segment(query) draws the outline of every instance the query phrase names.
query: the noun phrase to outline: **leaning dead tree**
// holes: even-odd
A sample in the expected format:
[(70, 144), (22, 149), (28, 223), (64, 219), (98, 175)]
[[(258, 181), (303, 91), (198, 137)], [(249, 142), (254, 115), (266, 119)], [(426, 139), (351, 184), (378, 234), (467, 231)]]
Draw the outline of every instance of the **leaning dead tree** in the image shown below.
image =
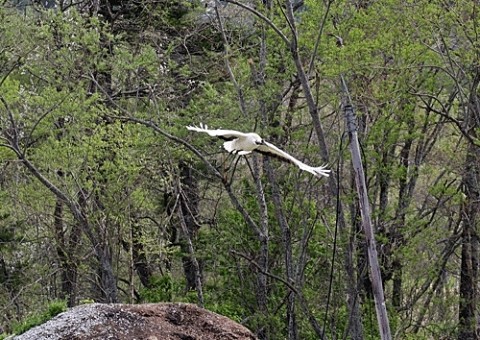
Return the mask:
[(345, 81), (342, 75), (341, 80), (344, 96), (342, 103), (348, 130), (350, 142), (350, 148), (352, 156), (352, 162), (359, 201), (363, 229), (366, 239), (369, 265), (372, 285), (372, 290), (374, 298), (378, 325), (380, 334), (382, 340), (388, 340), (392, 339), (387, 312), (379, 263), (374, 232), (372, 225), (366, 182), (361, 156), (360, 147), (358, 139), (356, 119), (354, 109), (350, 101), (348, 94), (348, 89)]

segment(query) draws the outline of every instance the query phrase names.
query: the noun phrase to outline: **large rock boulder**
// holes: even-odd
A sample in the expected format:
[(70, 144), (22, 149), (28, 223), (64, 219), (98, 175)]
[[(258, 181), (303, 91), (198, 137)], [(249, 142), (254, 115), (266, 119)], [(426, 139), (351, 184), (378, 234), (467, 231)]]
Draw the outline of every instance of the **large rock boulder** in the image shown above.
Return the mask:
[(195, 340), (210, 339), (247, 340), (256, 339), (253, 333), (243, 326), (225, 317), (201, 308), (193, 304), (175, 303), (143, 304), (138, 305), (116, 304), (96, 304), (91, 304), (78, 306), (58, 315), (46, 323), (31, 329), (25, 333), (15, 337), (14, 340), (40, 340), (44, 339), (55, 340), (85, 340), (100, 339), (105, 340), (109, 339), (122, 340)]

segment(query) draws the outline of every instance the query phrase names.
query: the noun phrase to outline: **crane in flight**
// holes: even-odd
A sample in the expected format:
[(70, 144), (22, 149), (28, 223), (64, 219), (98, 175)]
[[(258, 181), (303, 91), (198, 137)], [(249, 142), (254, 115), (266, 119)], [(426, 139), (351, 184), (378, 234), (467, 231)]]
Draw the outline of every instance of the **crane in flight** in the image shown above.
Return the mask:
[(212, 129), (208, 129), (208, 126), (201, 124), (198, 126), (187, 126), (187, 130), (206, 133), (211, 136), (227, 140), (223, 145), (224, 148), (227, 152), (240, 155), (247, 155), (254, 151), (277, 158), (282, 161), (292, 163), (302, 170), (306, 171), (317, 177), (329, 177), (330, 170), (327, 170), (325, 166), (315, 167), (310, 166), (304, 163), (272, 144), (264, 140), (257, 133), (245, 133), (233, 130)]

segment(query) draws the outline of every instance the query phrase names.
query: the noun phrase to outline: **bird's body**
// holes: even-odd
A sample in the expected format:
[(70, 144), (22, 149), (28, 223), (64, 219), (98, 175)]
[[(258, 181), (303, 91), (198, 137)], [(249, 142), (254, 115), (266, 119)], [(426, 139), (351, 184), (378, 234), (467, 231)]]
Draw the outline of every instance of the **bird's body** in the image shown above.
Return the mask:
[(188, 130), (199, 132), (203, 132), (213, 137), (217, 137), (228, 140), (223, 145), (226, 151), (230, 153), (234, 153), (240, 155), (246, 155), (254, 151), (276, 157), (277, 158), (283, 161), (289, 162), (294, 164), (302, 170), (309, 172), (318, 177), (324, 176), (328, 177), (331, 170), (326, 170), (325, 167), (312, 167), (302, 162), (270, 143), (265, 141), (256, 133), (245, 133), (233, 130), (223, 130), (219, 129), (213, 130), (201, 124), (200, 127), (192, 126), (187, 126)]
[(248, 154), (257, 149), (259, 145), (262, 141), (261, 137), (255, 133), (244, 133), (243, 135), (226, 142), (225, 141), (223, 145), (226, 151), (230, 153), (235, 153), (239, 155), (244, 155)]

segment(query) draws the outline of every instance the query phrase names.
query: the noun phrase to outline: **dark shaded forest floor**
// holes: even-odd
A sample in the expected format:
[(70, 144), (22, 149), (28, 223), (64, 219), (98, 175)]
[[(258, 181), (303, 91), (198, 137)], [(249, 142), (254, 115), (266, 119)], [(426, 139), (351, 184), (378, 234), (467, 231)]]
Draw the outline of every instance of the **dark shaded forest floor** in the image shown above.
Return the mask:
[(80, 305), (60, 314), (44, 324), (34, 328), (21, 335), (13, 338), (17, 340), (38, 340), (45, 339), (56, 340), (65, 339), (74, 340), (103, 339), (130, 340), (134, 339), (141, 340), (189, 340), (212, 339), (243, 340), (257, 339), (253, 333), (243, 326), (225, 317), (201, 308), (193, 304), (175, 303), (159, 303), (134, 305), (122, 304), (96, 304)]

